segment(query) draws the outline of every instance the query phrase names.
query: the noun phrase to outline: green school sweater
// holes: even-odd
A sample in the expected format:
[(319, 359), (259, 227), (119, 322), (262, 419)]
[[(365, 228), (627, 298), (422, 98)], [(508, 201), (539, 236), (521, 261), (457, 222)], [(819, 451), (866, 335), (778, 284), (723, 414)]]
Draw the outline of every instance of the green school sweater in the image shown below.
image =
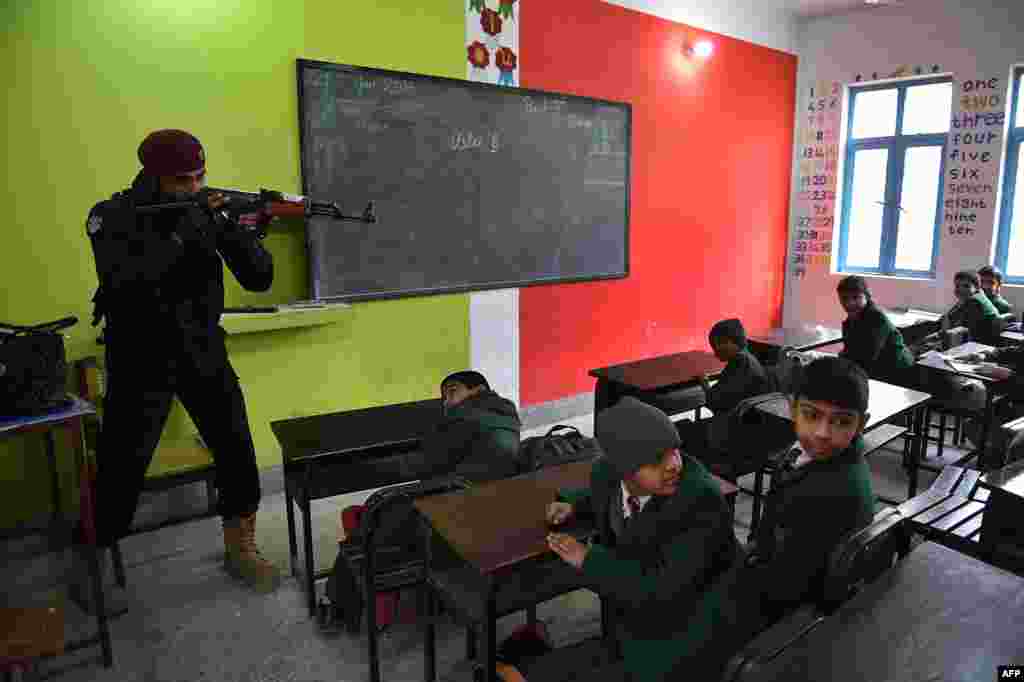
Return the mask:
[(699, 461), (684, 455), (683, 473), (676, 494), (666, 497), (653, 497), (618, 537), (611, 531), (610, 504), (621, 504), (620, 480), (603, 459), (594, 464), (589, 489), (564, 491), (560, 498), (573, 504), (577, 515), (594, 517), (598, 530), (598, 541), (590, 550), (581, 569), (591, 588), (609, 600), (615, 610), (625, 667), (640, 682), (659, 680), (683, 671), (699, 675), (692, 679), (715, 679), (736, 647), (738, 604), (733, 593), (744, 555), (733, 533), (731, 515), (714, 479)]
[(990, 296), (987, 293), (986, 296), (996, 309), (1000, 315), (1011, 312), (1013, 306), (1003, 297), (997, 293)]
[(829, 555), (842, 537), (869, 524), (875, 514), (875, 501), (869, 468), (863, 456), (864, 443), (859, 435), (846, 450), (827, 460), (810, 462), (795, 470), (780, 474), (778, 487), (773, 480), (773, 488), (766, 501), (765, 514), (758, 531), (757, 553), (763, 561), (744, 572), (745, 594), (754, 601), (753, 607), (760, 607), (761, 615), (770, 620), (797, 604), (821, 600)]
[(978, 290), (975, 294), (956, 305), (948, 314), (948, 318), (953, 325), (965, 326), (968, 330), (971, 340), (988, 345), (995, 345), (1001, 331), (999, 315), (995, 307), (982, 290)]
[(902, 334), (882, 311), (873, 303), (869, 303), (858, 318), (852, 320), (848, 318), (842, 324), (844, 347), (841, 355), (858, 364), (870, 376), (883, 379), (891, 378), (914, 365), (914, 357), (905, 344)]

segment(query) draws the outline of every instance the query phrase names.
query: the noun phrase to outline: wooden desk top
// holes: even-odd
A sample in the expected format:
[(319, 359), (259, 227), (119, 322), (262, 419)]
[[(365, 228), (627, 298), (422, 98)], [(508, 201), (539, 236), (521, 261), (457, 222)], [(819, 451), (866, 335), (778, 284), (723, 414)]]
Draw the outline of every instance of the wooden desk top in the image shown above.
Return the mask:
[[(532, 473), (487, 483), (461, 491), (416, 499), (414, 505), (458, 554), (483, 574), (488, 574), (549, 552), (546, 537), (550, 529), (546, 520), (546, 510), (549, 503), (555, 501), (558, 490), (589, 487), (593, 461), (566, 464), (542, 469)], [(724, 497), (736, 495), (739, 489), (727, 481), (714, 476)]]
[(757, 334), (749, 337), (749, 341), (762, 345), (778, 347), (790, 347), (797, 351), (803, 351), (810, 350), (842, 341), (842, 332), (838, 329), (827, 327), (805, 327), (776, 328), (765, 334)]
[(758, 681), (797, 682), (827, 680), (834, 682), (861, 682), (865, 680), (941, 680), (945, 682), (970, 682), (995, 678), (996, 666), (1024, 660), (1024, 610), (1011, 606), (1018, 603), (1024, 587), (1023, 578), (929, 541), (921, 545), (853, 597), (806, 636), (800, 638), (758, 669)]
[(405, 444), (413, 446), (437, 423), (441, 415), (442, 400), (434, 399), (378, 406), (271, 422), (271, 427), (281, 446), (284, 458), (288, 461), (364, 451), (376, 448), (386, 448)]
[(549, 552), (546, 537), (549, 531), (546, 515), (547, 504), (554, 502), (559, 489), (588, 487), (592, 463), (588, 461), (549, 467), (528, 474), (487, 483), (462, 491), (417, 499), (414, 504), (458, 555), (471, 564), (482, 574), (494, 573), (500, 569)]
[(97, 413), (95, 406), (78, 396), (68, 395), (73, 402), (65, 407), (49, 411), (43, 414), (26, 416), (16, 416), (0, 415), (0, 433), (14, 433), (26, 428), (55, 425), (68, 420)]
[(602, 368), (593, 369), (588, 372), (590, 376), (611, 381), (640, 390), (655, 390), (697, 381), (702, 374), (718, 375), (725, 365), (711, 353), (706, 351), (687, 351), (671, 355), (660, 356)]
[(918, 325), (937, 325), (942, 314), (922, 311), (890, 310), (882, 308), (884, 313), (892, 323), (895, 326), (899, 329), (904, 329)]
[(46, 656), (53, 656), (63, 653), (65, 645), (63, 608), (55, 607), (39, 607), (35, 608), (0, 608), (0, 658), (36, 658)]
[[(869, 418), (864, 431), (868, 431), (899, 414), (927, 402), (931, 398), (930, 394), (898, 386), (869, 378)], [(756, 409), (791, 421), (790, 403), (788, 399), (779, 399), (759, 404)]]

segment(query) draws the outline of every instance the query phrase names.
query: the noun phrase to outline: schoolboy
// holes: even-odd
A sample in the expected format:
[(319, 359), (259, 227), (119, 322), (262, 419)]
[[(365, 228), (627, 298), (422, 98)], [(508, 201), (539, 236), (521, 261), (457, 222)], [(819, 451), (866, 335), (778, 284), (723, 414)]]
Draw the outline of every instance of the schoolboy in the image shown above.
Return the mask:
[(954, 277), (954, 292), (958, 302), (940, 319), (944, 328), (951, 326), (963, 326), (967, 328), (972, 341), (988, 345), (997, 345), (997, 340), (1002, 331), (1002, 323), (996, 308), (981, 289), (978, 274), (972, 271), (958, 271)]
[(863, 455), (864, 444), (861, 435), (868, 418), (869, 383), (864, 371), (848, 359), (822, 356), (805, 367), (794, 389), (791, 408), (798, 445), (779, 464), (766, 505), (766, 514), (759, 527), (750, 567), (743, 575), (744, 592), (754, 603), (748, 604), (764, 623), (773, 622), (789, 608), (798, 604), (821, 599), (829, 554), (844, 535), (867, 525), (874, 517), (875, 501), (870, 472)]
[(1000, 294), (1003, 277), (1002, 272), (996, 267), (992, 265), (985, 265), (977, 271), (981, 288), (986, 296), (996, 309), (999, 314), (1005, 314), (1012, 311), (1012, 305)]
[[(434, 428), (423, 437), (420, 450), (403, 456), (400, 465), (405, 480), (423, 480), (450, 475), (460, 476), (472, 482), (483, 482), (517, 474), (521, 424), (515, 404), (495, 393), (481, 372), (468, 370), (453, 373), (445, 377), (440, 384), (442, 411)], [(352, 632), (358, 629), (363, 606), (360, 591), (344, 557), (340, 552), (326, 590), (337, 612)], [(410, 504), (395, 504), (379, 516), (373, 542), (380, 546), (403, 546), (414, 552), (419, 539), (417, 516)], [(365, 509), (361, 504), (346, 508), (341, 512), (338, 538), (340, 542), (361, 537), (364, 530), (361, 521)]]
[(874, 303), (865, 278), (858, 276), (848, 276), (839, 281), (837, 291), (839, 301), (847, 315), (842, 325), (844, 347), (840, 354), (858, 364), (869, 376), (892, 383), (907, 386), (913, 381), (914, 356), (906, 347), (902, 334)]
[[(674, 679), (686, 674), (688, 679), (715, 679), (735, 647), (736, 605), (732, 590), (744, 555), (732, 531), (731, 515), (714, 479), (698, 461), (679, 451), (679, 437), (670, 420), (658, 409), (629, 396), (597, 416), (596, 437), (605, 455), (594, 463), (589, 489), (564, 492), (547, 510), (548, 522), (558, 525), (574, 515), (592, 517), (597, 527), (597, 541), (588, 547), (567, 534), (552, 532), (547, 539), (550, 547), (563, 560), (580, 570), (591, 588), (610, 602), (623, 659), (619, 665), (628, 679), (640, 681)], [(576, 679), (603, 679), (607, 676), (592, 671), (578, 671)]]
[(765, 371), (758, 359), (748, 350), (746, 332), (740, 320), (733, 318), (719, 321), (709, 330), (709, 343), (716, 357), (727, 364), (713, 387), (706, 375), (700, 378), (706, 397), (705, 406), (714, 413), (714, 419), (696, 422), (682, 420), (676, 423), (684, 448), (700, 460), (712, 457), (715, 446), (726, 440), (723, 432), (730, 412), (744, 399), (769, 392), (770, 384)]

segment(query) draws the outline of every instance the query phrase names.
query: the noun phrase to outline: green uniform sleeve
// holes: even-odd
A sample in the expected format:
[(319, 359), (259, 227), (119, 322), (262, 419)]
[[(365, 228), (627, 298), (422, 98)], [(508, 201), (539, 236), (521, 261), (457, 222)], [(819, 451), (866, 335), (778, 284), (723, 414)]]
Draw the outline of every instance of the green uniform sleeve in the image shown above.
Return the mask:
[(873, 371), (885, 347), (889, 336), (893, 330), (891, 323), (882, 314), (865, 319), (854, 335), (855, 343), (846, 345), (847, 357), (869, 372)]
[(713, 495), (707, 494), (699, 501), (695, 502), (694, 519), (665, 545), (660, 562), (652, 563), (625, 557), (608, 546), (595, 544), (589, 550), (582, 568), (585, 577), (599, 593), (610, 596), (637, 609), (651, 608), (659, 602), (681, 600), (697, 596), (705, 587), (705, 578), (716, 560), (714, 550), (722, 533), (732, 531), (723, 525), (728, 519)]
[(586, 488), (563, 489), (558, 492), (557, 499), (570, 504), (574, 506), (574, 513), (578, 516), (590, 516), (594, 514), (593, 503), (593, 490), (598, 489), (604, 489), (611, 483), (614, 476), (606, 461), (602, 458), (595, 461), (592, 468), (590, 478), (590, 486)]
[(427, 479), (455, 473), (456, 468), (465, 457), (479, 431), (478, 426), (468, 419), (446, 417), (423, 439), (420, 451), (407, 457), (404, 461), (405, 475), (411, 479)]
[(873, 513), (874, 497), (869, 481), (861, 481), (851, 469), (848, 475), (825, 478), (808, 478), (789, 491), (782, 491), (782, 499), (773, 501), (780, 504), (773, 517), (778, 524), (785, 529), (785, 540), (778, 552), (765, 563), (756, 566), (752, 577), (760, 587), (765, 599), (778, 607), (785, 607), (814, 597), (813, 593), (825, 572), (830, 552), (843, 536), (869, 522)]
[(751, 394), (751, 385), (753, 378), (753, 374), (746, 357), (741, 354), (722, 372), (717, 383), (706, 391), (706, 406), (716, 414), (727, 413), (740, 402)]

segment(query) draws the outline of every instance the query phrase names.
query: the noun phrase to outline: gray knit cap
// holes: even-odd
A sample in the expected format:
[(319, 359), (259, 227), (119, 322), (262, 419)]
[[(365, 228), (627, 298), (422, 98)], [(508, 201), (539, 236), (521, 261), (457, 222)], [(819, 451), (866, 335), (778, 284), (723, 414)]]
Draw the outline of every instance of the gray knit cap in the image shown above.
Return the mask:
[(643, 465), (657, 463), (665, 450), (679, 447), (681, 442), (678, 432), (669, 418), (659, 409), (631, 397), (625, 397), (613, 406), (598, 413), (595, 428), (595, 435), (610, 465), (619, 476), (626, 478)]

